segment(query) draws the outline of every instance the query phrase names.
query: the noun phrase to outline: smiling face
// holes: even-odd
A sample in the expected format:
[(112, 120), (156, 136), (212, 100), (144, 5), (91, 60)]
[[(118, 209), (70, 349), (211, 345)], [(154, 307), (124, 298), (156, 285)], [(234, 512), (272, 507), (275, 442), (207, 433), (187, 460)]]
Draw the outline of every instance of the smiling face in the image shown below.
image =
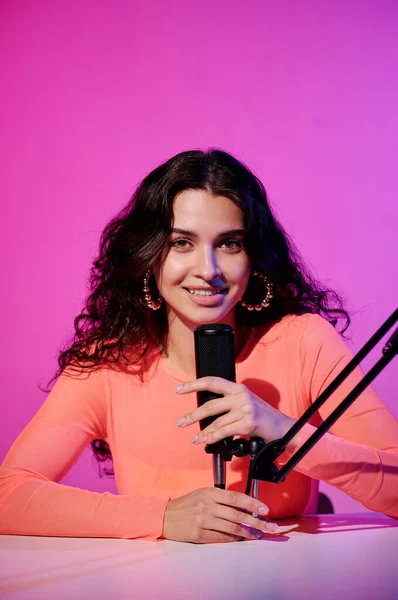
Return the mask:
[(244, 216), (239, 207), (226, 197), (216, 196), (205, 190), (185, 190), (176, 196), (173, 206), (173, 227), (164, 252), (162, 265), (155, 273), (157, 286), (166, 303), (169, 327), (178, 320), (193, 330), (197, 325), (220, 322), (235, 326), (235, 305), (243, 296), (250, 276), (251, 262), (244, 248)]

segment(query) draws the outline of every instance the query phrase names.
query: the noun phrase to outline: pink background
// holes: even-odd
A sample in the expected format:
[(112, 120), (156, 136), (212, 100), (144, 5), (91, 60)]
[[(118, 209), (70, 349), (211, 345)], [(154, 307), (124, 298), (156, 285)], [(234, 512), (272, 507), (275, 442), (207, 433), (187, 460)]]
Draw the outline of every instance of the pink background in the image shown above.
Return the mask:
[[(46, 397), (37, 384), (45, 385), (55, 372), (57, 352), (72, 333), (72, 323), (85, 297), (87, 276), (103, 226), (129, 198), (140, 179), (159, 163), (181, 150), (219, 146), (246, 162), (263, 181), (279, 216), (318, 276), (345, 296), (353, 317), (350, 346), (357, 350), (395, 309), (397, 300), (396, 233), (397, 217), (396, 182), (398, 147), (397, 21), (398, 7), (396, 0), (286, 1), (183, 0), (109, 1), (89, 0), (2, 0), (0, 11), (2, 170), (1, 267), (2, 280), (1, 315), (2, 406), (0, 459)], [(87, 450), (63, 482), (95, 490), (114, 489), (113, 479), (99, 479), (91, 451)], [(373, 385), (385, 402), (398, 417), (396, 364), (391, 364)], [(363, 510), (361, 506), (341, 493), (321, 483), (339, 513)]]

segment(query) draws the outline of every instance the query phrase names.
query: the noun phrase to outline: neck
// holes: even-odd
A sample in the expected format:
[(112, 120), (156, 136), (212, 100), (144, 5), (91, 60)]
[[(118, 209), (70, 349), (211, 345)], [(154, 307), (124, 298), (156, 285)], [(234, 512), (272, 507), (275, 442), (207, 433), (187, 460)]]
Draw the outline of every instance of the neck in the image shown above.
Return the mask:
[[(169, 330), (165, 352), (165, 357), (174, 368), (195, 379), (196, 375), (194, 337), (194, 331), (197, 325), (191, 325), (183, 322), (174, 316), (172, 320), (169, 319)], [(235, 329), (235, 323), (229, 323), (235, 330), (235, 354), (238, 355), (246, 342), (248, 335), (248, 331)]]

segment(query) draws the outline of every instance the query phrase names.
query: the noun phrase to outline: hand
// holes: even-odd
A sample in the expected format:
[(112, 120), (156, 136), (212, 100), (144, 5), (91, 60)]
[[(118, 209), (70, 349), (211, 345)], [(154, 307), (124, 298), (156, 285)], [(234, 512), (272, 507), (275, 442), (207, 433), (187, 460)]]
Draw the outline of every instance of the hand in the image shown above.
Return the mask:
[[(180, 394), (207, 390), (224, 396), (206, 402), (200, 407), (178, 420), (177, 425), (181, 427), (188, 426), (210, 416), (222, 415), (202, 431), (191, 438), (191, 442), (197, 444), (201, 443), (212, 444), (230, 436), (241, 435), (249, 437), (260, 437), (266, 442), (282, 438), (297, 420), (284, 414), (250, 391), (245, 385), (236, 383), (217, 377), (204, 377), (194, 381), (183, 383), (174, 390)], [(298, 441), (296, 436), (289, 445), (292, 450)]]
[(184, 496), (169, 501), (166, 508), (162, 537), (177, 541), (201, 543), (238, 541), (244, 539), (261, 539), (265, 532), (274, 534), (278, 527), (276, 523), (263, 520), (259, 517), (254, 517), (246, 511), (253, 512), (262, 516), (269, 512), (268, 507), (259, 501), (239, 492), (234, 492), (217, 488), (203, 488), (194, 491)]

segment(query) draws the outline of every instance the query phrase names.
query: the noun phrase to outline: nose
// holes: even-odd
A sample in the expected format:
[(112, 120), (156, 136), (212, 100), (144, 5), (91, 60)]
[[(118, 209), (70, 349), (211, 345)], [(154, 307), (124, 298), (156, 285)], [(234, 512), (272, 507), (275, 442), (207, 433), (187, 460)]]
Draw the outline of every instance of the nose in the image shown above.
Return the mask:
[(217, 257), (213, 247), (204, 247), (199, 251), (197, 259), (196, 272), (197, 275), (207, 281), (210, 281), (221, 275), (221, 271), (220, 267), (218, 263)]

